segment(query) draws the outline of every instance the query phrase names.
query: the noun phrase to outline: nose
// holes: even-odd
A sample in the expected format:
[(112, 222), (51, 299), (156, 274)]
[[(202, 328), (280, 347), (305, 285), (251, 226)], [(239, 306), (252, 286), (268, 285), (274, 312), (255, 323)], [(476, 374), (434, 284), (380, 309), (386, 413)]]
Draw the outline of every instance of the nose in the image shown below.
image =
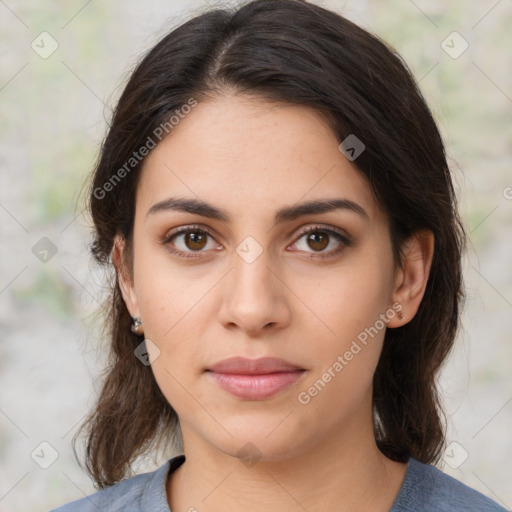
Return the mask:
[(287, 299), (287, 288), (282, 277), (269, 266), (268, 251), (264, 250), (256, 260), (250, 262), (234, 253), (233, 268), (226, 278), (222, 304), (219, 313), (220, 320), (225, 327), (232, 329), (237, 327), (250, 335), (257, 335), (263, 331), (266, 335), (269, 328), (282, 329), (288, 325), (291, 315)]

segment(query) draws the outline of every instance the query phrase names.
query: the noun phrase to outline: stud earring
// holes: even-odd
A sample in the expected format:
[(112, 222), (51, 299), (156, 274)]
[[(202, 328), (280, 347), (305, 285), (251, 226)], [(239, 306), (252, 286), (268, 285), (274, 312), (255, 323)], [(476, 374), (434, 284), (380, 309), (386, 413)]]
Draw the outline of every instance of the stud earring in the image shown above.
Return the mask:
[(143, 334), (142, 322), (140, 318), (141, 317), (132, 317), (131, 330), (134, 334), (141, 335)]
[(403, 315), (401, 311), (398, 311), (397, 314), (399, 320), (403, 320)]

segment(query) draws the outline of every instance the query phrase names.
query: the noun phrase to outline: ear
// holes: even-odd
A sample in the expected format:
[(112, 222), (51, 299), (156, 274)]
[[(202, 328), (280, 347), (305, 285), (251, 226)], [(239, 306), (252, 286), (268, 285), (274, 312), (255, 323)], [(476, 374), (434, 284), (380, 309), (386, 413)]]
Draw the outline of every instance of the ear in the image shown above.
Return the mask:
[(128, 266), (125, 261), (126, 257), (125, 250), (125, 240), (119, 235), (115, 236), (112, 258), (116, 271), (119, 284), (123, 299), (129, 312), (132, 317), (136, 317), (140, 316), (137, 298), (130, 271)]
[(411, 321), (417, 312), (424, 295), (429, 276), (431, 266), (434, 252), (434, 236), (431, 230), (426, 229), (422, 229), (413, 234), (410, 238), (405, 241), (402, 248), (402, 265), (397, 269), (395, 279), (393, 297), (394, 304), (393, 309), (399, 310), (399, 315), (389, 320), (387, 326), (392, 328), (401, 326)]

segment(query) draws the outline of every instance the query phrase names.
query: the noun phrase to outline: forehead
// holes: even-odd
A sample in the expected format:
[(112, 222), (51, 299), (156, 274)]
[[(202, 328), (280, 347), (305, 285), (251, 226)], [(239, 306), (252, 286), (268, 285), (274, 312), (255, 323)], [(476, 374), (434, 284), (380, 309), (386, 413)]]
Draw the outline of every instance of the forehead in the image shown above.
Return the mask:
[(147, 211), (155, 203), (176, 195), (202, 198), (214, 204), (221, 204), (240, 215), (252, 213), (256, 211), (272, 213), (281, 205), (319, 198), (337, 196), (358, 202), (371, 217), (380, 214), (366, 178), (339, 150), (339, 142), (334, 133), (318, 112), (308, 107), (270, 102), (254, 96), (232, 95), (200, 103), (174, 127), (168, 136), (146, 157), (137, 195), (137, 204)]

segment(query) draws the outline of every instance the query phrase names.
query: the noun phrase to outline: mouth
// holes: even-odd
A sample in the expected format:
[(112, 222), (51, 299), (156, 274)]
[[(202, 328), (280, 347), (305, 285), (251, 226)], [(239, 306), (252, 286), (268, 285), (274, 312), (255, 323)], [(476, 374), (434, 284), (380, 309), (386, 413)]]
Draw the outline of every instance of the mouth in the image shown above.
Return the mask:
[(287, 388), (298, 381), (307, 370), (281, 359), (268, 357), (256, 359), (249, 359), (241, 357), (233, 357), (222, 361), (206, 369), (208, 377), (224, 390), (239, 398), (250, 400), (260, 400), (268, 398)]

